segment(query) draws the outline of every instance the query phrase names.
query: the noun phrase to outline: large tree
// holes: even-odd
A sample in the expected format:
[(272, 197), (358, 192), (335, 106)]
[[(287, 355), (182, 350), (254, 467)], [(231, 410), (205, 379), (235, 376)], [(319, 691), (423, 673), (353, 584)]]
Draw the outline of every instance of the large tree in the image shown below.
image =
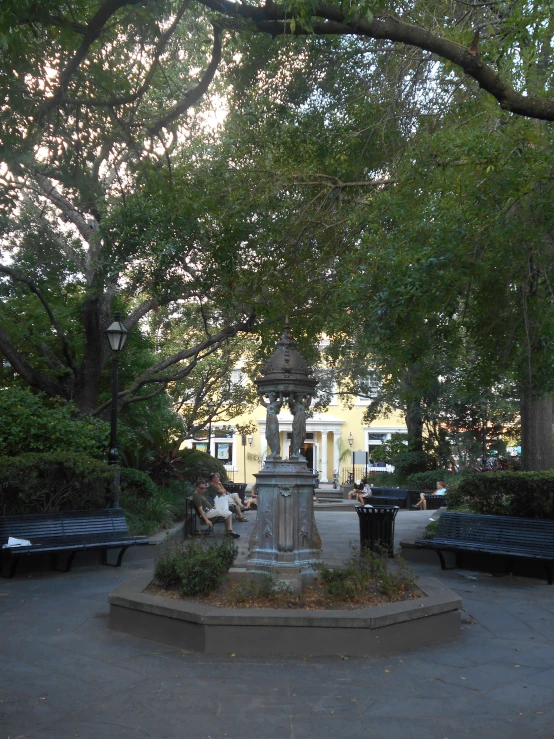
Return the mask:
[[(297, 78), (315, 43), (308, 37), (332, 39), (319, 58), (317, 74), (339, 93), (335, 100), (340, 112), (345, 84), (333, 68), (337, 54), (351, 53), (351, 68), (366, 69), (358, 88), (359, 100), (376, 104), (376, 89), (364, 89), (364, 83), (404, 45), (416, 50), (407, 68), (394, 64), (391, 85), (408, 86), (425, 70), (427, 95), (434, 93), (433, 69), (440, 68), (444, 104), (448, 86), (473, 101), (477, 84), (497, 99), (505, 110), (552, 121), (551, 18), (546, 4), (505, 3), (415, 3), (407, 9), (399, 4), (252, 4), (213, 0), (190, 3), (153, 3), (144, 7), (134, 0), (75, 1), (63, 6), (53, 2), (3, 2), (1, 78), (4, 97), (0, 150), (4, 166), (4, 244), (33, 250), (44, 236), (67, 259), (79, 281), (80, 306), (71, 331), (56, 314), (39, 281), (16, 264), (3, 262), (2, 271), (13, 287), (29, 289), (48, 319), (48, 350), (36, 343), (27, 354), (14, 340), (13, 328), (4, 323), (0, 336), (0, 351), (25, 381), (50, 393), (74, 398), (83, 411), (98, 410), (99, 373), (107, 358), (102, 335), (116, 292), (130, 311), (126, 322), (132, 327), (158, 305), (195, 304), (206, 334), (132, 379), (126, 401), (150, 394), (144, 389), (182, 378), (202, 358), (238, 332), (251, 329), (254, 312), (274, 301), (278, 306), (309, 311), (308, 290), (301, 293), (285, 281), (295, 257), (307, 264), (321, 247), (318, 275), (307, 286), (320, 288), (314, 302), (325, 298), (351, 243), (368, 232), (362, 195), (345, 222), (342, 209), (350, 193), (369, 192), (393, 182), (395, 157), (425, 116), (438, 113), (420, 108), (411, 118), (403, 104), (399, 118), (394, 99), (368, 122), (373, 134), (381, 123), (388, 143), (396, 137), (399, 146), (367, 156), (367, 140), (345, 127), (333, 150), (332, 102), (325, 115), (307, 87), (298, 98), (310, 103), (311, 124), (319, 118), (322, 145), (312, 158), (313, 168), (276, 166), (275, 138), (282, 130), (265, 129), (274, 166), (263, 165), (268, 177), (280, 184), (265, 210), (265, 220), (250, 206), (247, 217), (231, 208), (225, 214), (236, 242), (233, 248), (204, 205), (195, 208), (184, 177), (175, 189), (174, 166), (184, 145), (196, 161), (213, 158), (209, 133), (191, 112), (217, 83), (217, 68), (234, 71), (247, 60), (256, 79), (256, 58), (261, 59), (258, 82), (268, 61), (260, 52), (261, 45), (252, 30), (280, 37), (272, 46), (285, 78), (293, 67)], [(276, 229), (255, 248), (262, 224), (275, 223), (279, 205), (291, 206), (286, 213), (308, 215), (297, 223), (291, 247)], [(294, 151), (298, 120), (286, 111), (290, 98), (280, 109), (288, 120), (290, 152)], [(348, 122), (363, 126), (369, 106), (348, 109)], [(248, 245), (249, 259), (238, 259), (241, 245)], [(311, 146), (308, 116), (303, 146)], [(233, 42), (245, 39), (238, 56)], [(249, 282), (244, 279), (245, 268), (256, 276)], [(256, 184), (254, 177), (248, 193), (252, 199)], [(312, 317), (311, 331), (322, 326)], [(327, 259), (336, 247), (338, 260)], [(348, 271), (339, 276), (348, 285)]]

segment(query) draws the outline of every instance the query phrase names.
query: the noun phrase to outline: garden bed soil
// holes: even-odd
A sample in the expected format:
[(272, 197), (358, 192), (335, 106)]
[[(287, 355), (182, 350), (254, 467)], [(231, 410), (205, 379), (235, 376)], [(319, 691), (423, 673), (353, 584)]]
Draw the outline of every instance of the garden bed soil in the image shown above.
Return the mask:
[(240, 584), (231, 582), (224, 585), (212, 593), (190, 597), (182, 597), (178, 588), (163, 588), (153, 581), (144, 592), (177, 600), (193, 601), (217, 608), (244, 608), (318, 610), (350, 610), (416, 599), (424, 597), (422, 591), (413, 583), (403, 587), (393, 596), (382, 593), (378, 582), (371, 583), (366, 592), (356, 599), (342, 600), (331, 597), (321, 585), (305, 588), (301, 595), (285, 592), (268, 595), (253, 594), (246, 592)]

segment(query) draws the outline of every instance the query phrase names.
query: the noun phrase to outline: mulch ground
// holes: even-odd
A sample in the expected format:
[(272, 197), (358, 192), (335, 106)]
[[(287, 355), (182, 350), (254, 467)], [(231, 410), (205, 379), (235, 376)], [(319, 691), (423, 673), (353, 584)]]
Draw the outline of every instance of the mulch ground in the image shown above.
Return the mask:
[[(380, 589), (380, 584), (376, 580), (368, 586), (367, 591), (355, 599), (349, 600), (341, 600), (330, 597), (324, 588), (320, 585), (304, 589), (301, 595), (286, 593), (278, 593), (271, 595), (254, 595), (245, 591), (244, 584), (232, 583), (226, 583), (218, 590), (203, 596), (195, 596), (193, 600), (208, 605), (224, 608), (264, 608), (287, 609), (328, 610), (349, 610), (420, 598), (424, 594), (414, 584), (406, 585), (394, 597), (384, 594)], [(174, 599), (182, 599), (177, 588), (172, 589), (164, 588), (152, 583), (145, 591), (153, 594)]]

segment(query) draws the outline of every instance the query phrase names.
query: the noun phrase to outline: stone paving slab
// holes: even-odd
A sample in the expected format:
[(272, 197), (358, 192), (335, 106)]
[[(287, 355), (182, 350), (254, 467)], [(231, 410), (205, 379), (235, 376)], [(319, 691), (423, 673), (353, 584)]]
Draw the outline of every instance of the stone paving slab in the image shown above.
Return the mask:
[[(214, 739), (218, 737), (232, 739), (368, 739), (456, 739), (464, 737), (500, 739), (551, 739), (554, 735), (554, 588), (543, 581), (462, 571), (441, 572), (438, 564), (414, 564), (416, 575), (436, 577), (464, 599), (462, 634), (449, 642), (379, 659), (310, 658), (272, 659), (206, 657), (110, 631), (107, 627), (107, 596), (120, 581), (150, 566), (149, 562), (125, 562), (121, 570), (88, 565), (66, 574), (43, 571), (22, 573), (13, 580), (0, 580), (0, 739)], [(333, 564), (349, 555), (349, 541), (357, 542), (357, 516), (353, 513), (318, 512), (316, 519), (324, 542), (323, 559)], [(396, 539), (419, 535), (430, 517), (428, 513), (402, 512), (397, 516)], [(235, 526), (239, 532), (247, 535), (253, 515), (249, 523)]]

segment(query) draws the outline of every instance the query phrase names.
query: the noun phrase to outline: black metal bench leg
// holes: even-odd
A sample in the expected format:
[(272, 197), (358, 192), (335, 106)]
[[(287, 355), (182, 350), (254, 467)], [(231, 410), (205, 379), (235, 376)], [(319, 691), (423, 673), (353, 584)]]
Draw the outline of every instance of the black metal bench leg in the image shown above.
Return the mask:
[(76, 549), (70, 553), (68, 557), (64, 568), (58, 568), (58, 554), (54, 552), (51, 555), (51, 568), (57, 571), (66, 573), (71, 570), (72, 564), (77, 552)]
[(444, 557), (441, 551), (437, 549), (433, 550), (436, 552), (439, 558), (441, 566), (441, 570), (447, 570), (446, 565)]
[(553, 571), (552, 564), (547, 562), (545, 562), (545, 566), (547, 575), (547, 580), (549, 585), (553, 585)]
[(3, 577), (11, 579), (14, 577), (19, 559), (18, 557), (12, 557), (11, 563), (9, 567), (8, 568), (8, 574), (6, 575), (3, 574), (3, 567), (0, 566), (0, 570), (2, 573), (2, 577)]
[(107, 557), (107, 549), (103, 549), (101, 553), (101, 563), (106, 566), (119, 567), (121, 566), (122, 560), (124, 554), (128, 548), (127, 546), (121, 548), (117, 560), (115, 564), (108, 562)]

